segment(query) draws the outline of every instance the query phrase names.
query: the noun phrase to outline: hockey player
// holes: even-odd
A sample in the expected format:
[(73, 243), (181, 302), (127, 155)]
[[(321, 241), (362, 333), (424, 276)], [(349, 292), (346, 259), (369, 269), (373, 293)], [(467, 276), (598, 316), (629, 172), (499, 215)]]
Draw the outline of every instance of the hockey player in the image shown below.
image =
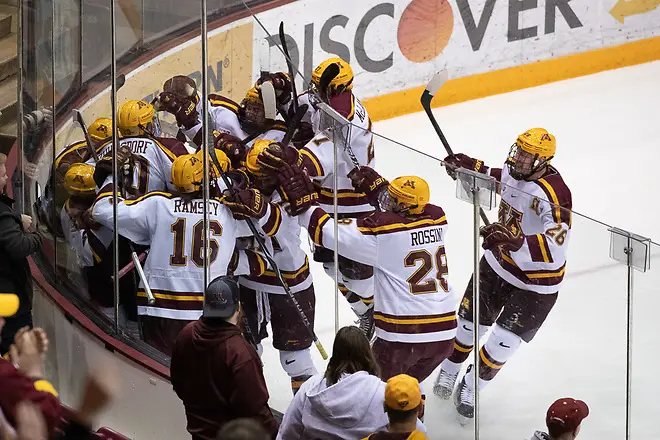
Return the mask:
[[(77, 262), (73, 267), (80, 268), (86, 279), (89, 294), (93, 302), (109, 319), (114, 319), (114, 296), (112, 276), (114, 264), (113, 253), (113, 243), (114, 235), (111, 229), (98, 223), (91, 218), (91, 208), (96, 198), (96, 185), (94, 179), (95, 167), (89, 164), (78, 163), (70, 166), (64, 177), (64, 187), (70, 195), (61, 211), (60, 221), (65, 239), (76, 258)], [(121, 325), (126, 327), (134, 337), (139, 338), (135, 294), (137, 286), (133, 277), (127, 276), (121, 279), (120, 284)], [(130, 252), (127, 240), (119, 237), (119, 266), (124, 267), (130, 260)]]
[[(339, 58), (331, 58), (321, 63), (313, 72), (312, 79), (314, 94), (307, 94), (312, 98), (317, 95), (351, 123), (350, 138), (346, 140), (360, 165), (375, 167), (373, 137), (371, 130), (371, 121), (365, 108), (352, 92), (354, 74), (349, 64)], [(369, 214), (374, 210), (365, 194), (354, 190), (348, 175), (355, 166), (347, 156), (340, 151), (337, 162), (338, 185), (337, 192), (338, 203), (336, 216), (334, 212), (334, 168), (335, 144), (324, 135), (319, 133), (301, 151), (307, 172), (319, 187), (319, 203), (324, 210), (339, 219), (355, 219)], [(355, 313), (360, 317), (360, 327), (370, 339), (374, 332), (373, 313), (373, 268), (342, 255), (339, 259), (339, 270), (341, 277), (339, 288), (350, 304)], [(314, 252), (315, 261), (321, 262), (326, 272), (334, 279), (334, 253), (325, 247), (316, 246)], [(332, 65), (339, 65), (339, 74), (322, 90), (321, 79), (325, 70)], [(314, 131), (318, 132), (321, 113), (312, 109), (310, 115)], [(345, 146), (338, 146), (342, 151)]]
[[(260, 317), (258, 312), (265, 309), (267, 304), (270, 308), (270, 321), (273, 334), (273, 347), (279, 351), (281, 364), (291, 379), (292, 388), (294, 395), (303, 383), (317, 372), (311, 357), (310, 348), (313, 341), (301, 320), (295, 307), (281, 285), (275, 273), (271, 269), (260, 275), (256, 274), (244, 276), (239, 279), (246, 312), (254, 335), (262, 334), (262, 329), (266, 323), (265, 317)], [(314, 325), (315, 307), (315, 296), (312, 276), (309, 269), (309, 263), (306, 253), (301, 249), (300, 228), (296, 219), (282, 209), (281, 215), (273, 225), (264, 226), (264, 230), (271, 236), (267, 243), (284, 279), (298, 301), (312, 326)], [(282, 147), (270, 140), (257, 140), (248, 154), (245, 163), (246, 169), (254, 187), (270, 198), (272, 203), (281, 204), (282, 200), (275, 190), (278, 184), (277, 180), (270, 177), (257, 161), (258, 155), (272, 144), (276, 148)], [(292, 152), (297, 153), (295, 149), (289, 148)], [(257, 303), (264, 303), (260, 308)]]
[[(379, 202), (380, 211), (358, 219), (349, 219), (339, 222), (337, 236), (334, 232), (335, 220), (320, 207), (306, 208), (314, 204), (308, 178), (296, 167), (282, 161), (278, 177), (293, 214), (299, 213), (299, 224), (307, 229), (310, 237), (316, 245), (334, 248), (334, 241), (338, 240), (339, 254), (375, 268), (374, 313), (376, 336), (372, 349), (381, 368), (381, 379), (386, 380), (393, 376), (406, 373), (421, 382), (427, 378), (451, 352), (456, 331), (456, 317), (448, 275), (447, 259), (444, 246), (447, 227), (447, 221), (443, 209), (429, 203), (430, 191), (427, 183), (418, 176), (401, 176), (389, 182), (369, 167), (361, 167), (351, 173), (356, 189), (367, 194), (370, 200)], [(277, 167), (277, 160), (270, 150), (260, 155), (263, 162)]]
[[(152, 246), (143, 270), (156, 301), (152, 306), (147, 303), (147, 296), (142, 282), (138, 294), (138, 312), (142, 327), (144, 340), (148, 343), (169, 355), (176, 335), (189, 322), (200, 317), (202, 309), (205, 266), (209, 266), (211, 279), (233, 272), (237, 275), (247, 273), (263, 273), (266, 268), (265, 261), (255, 253), (247, 250), (234, 254), (236, 238), (252, 235), (246, 223), (234, 219), (231, 213), (256, 218), (260, 227), (273, 221), (270, 215), (279, 215), (277, 208), (272, 209), (263, 196), (256, 190), (242, 190), (238, 201), (226, 196), (218, 200), (219, 192), (213, 186), (214, 198), (205, 201), (202, 196), (203, 164), (196, 156), (191, 154), (178, 157), (172, 166), (171, 179), (178, 193), (152, 192), (134, 200), (120, 200), (117, 208), (118, 233), (138, 244)], [(93, 207), (93, 218), (109, 228), (113, 222), (113, 210), (111, 194), (100, 194)], [(205, 203), (209, 214), (208, 261), (204, 259), (204, 220), (203, 211)], [(217, 155), (224, 172), (229, 168), (229, 160), (221, 154)]]
[[(251, 135), (260, 138), (282, 140), (286, 131), (286, 126), (283, 122), (267, 121), (259, 87), (252, 87), (246, 94), (240, 105), (230, 99), (216, 94), (210, 94), (208, 107), (210, 124), (210, 128), (219, 132), (230, 134), (240, 139), (244, 139)], [(157, 106), (159, 110), (166, 111), (175, 116), (181, 132), (197, 146), (202, 145), (202, 113), (201, 98), (195, 88), (193, 92), (194, 81), (188, 78), (179, 76), (165, 82), (164, 91), (159, 95)], [(189, 93), (189, 97), (185, 97), (185, 93)]]
[[(571, 193), (558, 171), (550, 163), (556, 152), (556, 138), (543, 128), (533, 128), (520, 135), (512, 146), (504, 168), (488, 168), (483, 162), (461, 154), (445, 158), (451, 176), (457, 166), (492, 175), (501, 183), (501, 200), (497, 222), (482, 228), (484, 255), (480, 264), (480, 301), (479, 334), (483, 334), (492, 326), (492, 331), (480, 352), (479, 390), (490, 382), (515, 352), (523, 341), (530, 343), (554, 306), (564, 275), (567, 249), (571, 228)], [(458, 330), (453, 353), (444, 363), (434, 386), (434, 393), (446, 399), (452, 394), (462, 363), (466, 361), (473, 347), (473, 313), (472, 280), (467, 287), (458, 312)], [(460, 415), (471, 419), (474, 413), (474, 370), (471, 364), (456, 389), (455, 402)]]
[[(176, 139), (158, 137), (160, 133), (160, 125), (157, 113), (152, 105), (140, 100), (130, 100), (125, 102), (119, 107), (117, 115), (117, 123), (120, 136), (119, 145), (120, 149), (126, 147), (131, 151), (134, 163), (132, 176), (125, 188), (129, 199), (134, 199), (152, 191), (174, 191), (175, 189), (171, 182), (171, 170), (173, 161), (179, 156), (188, 154), (188, 150), (182, 142)], [(107, 141), (100, 150), (99, 158), (106, 156), (113, 146), (112, 142)], [(105, 193), (104, 184), (97, 182)]]

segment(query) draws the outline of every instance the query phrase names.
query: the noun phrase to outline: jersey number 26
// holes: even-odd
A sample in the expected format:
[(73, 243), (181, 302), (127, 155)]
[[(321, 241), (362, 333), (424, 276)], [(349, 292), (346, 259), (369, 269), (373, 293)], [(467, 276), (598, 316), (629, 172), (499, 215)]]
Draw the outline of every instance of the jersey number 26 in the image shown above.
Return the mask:
[[(412, 294), (421, 294), (434, 293), (438, 292), (438, 283), (444, 292), (448, 292), (449, 288), (448, 282), (445, 277), (448, 273), (446, 254), (444, 246), (439, 246), (434, 256), (433, 256), (425, 249), (412, 251), (404, 258), (404, 265), (407, 267), (416, 267), (418, 262), (422, 263), (407, 280), (409, 284), (409, 289)], [(436, 274), (435, 278), (424, 281), (433, 268), (435, 264)]]

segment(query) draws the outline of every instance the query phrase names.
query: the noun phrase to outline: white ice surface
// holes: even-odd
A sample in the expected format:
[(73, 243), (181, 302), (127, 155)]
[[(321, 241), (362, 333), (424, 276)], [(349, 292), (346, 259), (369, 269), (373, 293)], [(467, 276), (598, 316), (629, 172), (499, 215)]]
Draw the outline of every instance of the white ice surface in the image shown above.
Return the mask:
[[(485, 160), (486, 164), (501, 166), (515, 137), (530, 127), (543, 126), (556, 135), (558, 144), (554, 163), (572, 190), (574, 209), (595, 219), (660, 241), (657, 187), (660, 158), (659, 114), (660, 92), (660, 61), (440, 108), (433, 110), (453, 149)], [(554, 310), (531, 344), (524, 344), (481, 395), (480, 439), (529, 439), (535, 429), (544, 429), (545, 409), (557, 398), (569, 396), (585, 400), (591, 409), (579, 439), (625, 439), (627, 279), (626, 269), (609, 259), (609, 235), (607, 227), (575, 215), (565, 282)], [(445, 209), (450, 226), (447, 247), (450, 281), (455, 288), (457, 304), (472, 273), (472, 207), (456, 199), (454, 183), (437, 162), (382, 139), (376, 139), (377, 170), (389, 178), (411, 174), (423, 176), (432, 187), (431, 200)], [(660, 378), (654, 374), (659, 357), (655, 321), (660, 299), (660, 257), (654, 257), (651, 272), (634, 274), (634, 333), (632, 382), (632, 430), (634, 439), (657, 439), (656, 415), (660, 413)], [(376, 123), (374, 131), (442, 159), (446, 154), (423, 112)], [(435, 372), (424, 384), (427, 394), (426, 422), (431, 439), (472, 439), (474, 428), (457, 424), (453, 403), (438, 400), (431, 392)], [(316, 332), (330, 354), (335, 324), (333, 284), (316, 262), (312, 267), (317, 295)], [(284, 411), (291, 397), (289, 379), (280, 366), (278, 353), (265, 341), (264, 364), (273, 407)], [(343, 297), (339, 299), (339, 326), (351, 324), (355, 318)], [(324, 370), (326, 364), (312, 346), (316, 368)], [(487, 214), (493, 220), (497, 215), (495, 209)], [(655, 254), (660, 256), (660, 247), (655, 246)]]

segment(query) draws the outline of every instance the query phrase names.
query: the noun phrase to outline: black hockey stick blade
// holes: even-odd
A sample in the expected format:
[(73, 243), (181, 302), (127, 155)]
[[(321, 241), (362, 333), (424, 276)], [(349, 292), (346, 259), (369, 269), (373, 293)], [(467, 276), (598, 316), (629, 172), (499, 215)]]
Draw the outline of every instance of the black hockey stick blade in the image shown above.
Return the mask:
[(125, 74), (120, 74), (117, 76), (116, 83), (116, 90), (120, 90), (124, 85), (126, 81), (126, 79)]
[(326, 68), (321, 77), (319, 81), (319, 93), (321, 94), (320, 98), (325, 102), (329, 102), (329, 98), (327, 95), (327, 90), (330, 84), (339, 73), (341, 68), (336, 64), (331, 64)]
[(454, 154), (439, 125), (431, 109), (431, 101), (440, 89), (446, 82), (448, 78), (448, 74), (446, 70), (443, 70), (435, 75), (427, 85), (420, 99), (421, 104), (425, 111), (437, 134), (446, 150), (448, 155), (452, 155)]
[(74, 109), (73, 112), (74, 116), (74, 120), (79, 124), (83, 133), (87, 147), (91, 155), (94, 159), (97, 164), (99, 162), (99, 158), (95, 150), (94, 145), (92, 142), (82, 115), (78, 109)]
[(421, 100), (422, 105), (425, 109), (430, 107), (431, 102), (433, 98), (438, 92), (448, 79), (448, 73), (445, 69), (435, 75), (427, 85), (422, 95)]
[(304, 105), (300, 106), (291, 120), (287, 128), (287, 131), (282, 141), (282, 145), (288, 145), (294, 136), (296, 131), (299, 127), (302, 120), (306, 113), (308, 108), (307, 104), (302, 104)]
[(298, 96), (296, 88), (296, 77), (291, 57), (290, 56), (286, 42), (284, 30), (284, 23), (280, 21), (279, 30), (279, 36), (282, 47), (287, 65), (289, 77), (292, 85), (292, 106), (295, 115), (298, 109)]

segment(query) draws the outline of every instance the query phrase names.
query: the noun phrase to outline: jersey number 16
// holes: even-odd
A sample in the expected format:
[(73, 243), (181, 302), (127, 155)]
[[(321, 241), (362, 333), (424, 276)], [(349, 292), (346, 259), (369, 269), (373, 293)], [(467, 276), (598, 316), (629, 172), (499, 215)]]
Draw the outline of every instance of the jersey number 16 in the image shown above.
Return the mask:
[[(187, 266), (187, 258), (185, 254), (186, 218), (178, 218), (171, 226), (171, 230), (174, 234), (174, 252), (170, 256), (170, 266)], [(190, 257), (194, 264), (199, 267), (204, 267), (204, 253), (203, 249), (204, 239), (204, 221), (200, 219), (193, 227), (192, 244)], [(216, 219), (209, 221), (210, 236), (208, 240), (209, 244), (209, 255), (210, 263), (214, 262), (218, 255), (219, 247), (218, 242), (211, 236), (221, 236), (223, 231), (222, 227)]]
[[(438, 283), (444, 292), (448, 292), (449, 288), (448, 282), (445, 277), (448, 273), (446, 254), (444, 246), (439, 246), (434, 257), (425, 249), (412, 251), (404, 258), (404, 265), (407, 267), (416, 267), (418, 262), (422, 263), (407, 280), (409, 284), (409, 289), (412, 294), (421, 294), (434, 293), (438, 292)], [(435, 278), (423, 281), (434, 267), (435, 262), (436, 274)]]

